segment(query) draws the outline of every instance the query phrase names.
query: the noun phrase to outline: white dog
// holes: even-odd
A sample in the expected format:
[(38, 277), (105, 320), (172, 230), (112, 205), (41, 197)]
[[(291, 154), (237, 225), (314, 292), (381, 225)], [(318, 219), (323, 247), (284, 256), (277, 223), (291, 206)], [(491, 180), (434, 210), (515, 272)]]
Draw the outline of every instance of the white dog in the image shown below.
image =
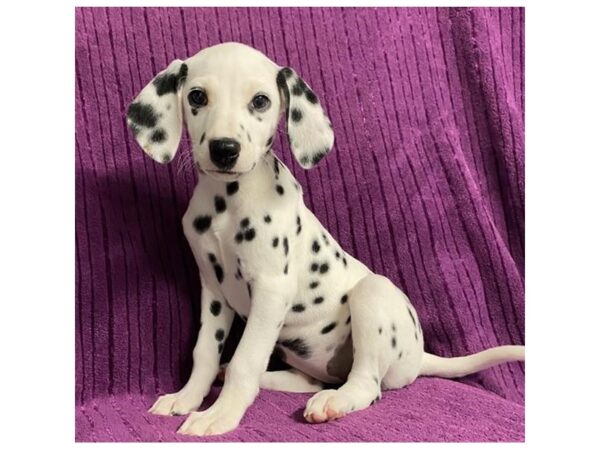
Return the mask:
[[(279, 118), (285, 112), (291, 149), (302, 168), (312, 168), (331, 150), (334, 139), (332, 127), (312, 89), (291, 69), (280, 67), (258, 51), (234, 42), (207, 48), (185, 61), (175, 60), (146, 86), (128, 108), (128, 122), (141, 148), (157, 162), (171, 162), (178, 147), (184, 120), (191, 139), (193, 156), (200, 178), (183, 219), (183, 228), (198, 265), (202, 284), (201, 325), (193, 356), (193, 371), (187, 384), (178, 392), (160, 397), (149, 411), (156, 414), (177, 415), (191, 413), (178, 432), (196, 435), (220, 434), (235, 429), (261, 388), (298, 392), (317, 392), (308, 402), (303, 416), (310, 422), (325, 422), (368, 407), (381, 396), (381, 390), (401, 388), (423, 375), (459, 377), (502, 362), (524, 360), (524, 346), (502, 346), (461, 358), (441, 358), (424, 352), (423, 337), (417, 314), (406, 295), (384, 277), (371, 272), (366, 266), (344, 251), (303, 203), (302, 188), (271, 150)], [(224, 384), (217, 401), (205, 411), (196, 413), (219, 371), (220, 355), (236, 312), (248, 323), (225, 373)], [(292, 370), (265, 372), (273, 349), (279, 349)], [(338, 389), (323, 389), (322, 382), (342, 384)]]

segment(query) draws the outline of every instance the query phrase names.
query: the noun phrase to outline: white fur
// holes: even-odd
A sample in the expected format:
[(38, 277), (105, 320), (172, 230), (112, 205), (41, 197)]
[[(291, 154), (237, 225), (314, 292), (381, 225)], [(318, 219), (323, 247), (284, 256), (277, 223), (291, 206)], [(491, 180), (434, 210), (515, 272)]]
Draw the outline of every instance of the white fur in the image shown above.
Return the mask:
[[(182, 120), (186, 122), (199, 179), (183, 221), (183, 228), (199, 268), (202, 287), (201, 326), (193, 355), (194, 367), (188, 383), (177, 393), (161, 396), (149, 411), (158, 414), (190, 414), (178, 432), (197, 435), (221, 434), (235, 428), (261, 388), (301, 392), (320, 391), (322, 382), (343, 384), (339, 389), (322, 390), (309, 399), (304, 415), (309, 422), (324, 422), (367, 407), (386, 389), (401, 388), (420, 375), (459, 376), (502, 362), (524, 360), (523, 347), (502, 347), (465, 358), (447, 359), (423, 353), (423, 336), (416, 312), (407, 297), (385, 277), (372, 273), (366, 266), (345, 252), (303, 203), (301, 188), (288, 169), (273, 155), (270, 146), (280, 118), (285, 110), (292, 151), (303, 167), (313, 167), (331, 148), (334, 139), (331, 125), (315, 96), (293, 70), (279, 67), (260, 52), (240, 44), (228, 43), (209, 48), (184, 61), (176, 61), (158, 76), (181, 74), (172, 92), (158, 96), (155, 80), (146, 86), (133, 103), (152, 106), (156, 124), (150, 128), (133, 110), (128, 120), (137, 131), (137, 142), (159, 163), (172, 160), (181, 134)], [(219, 371), (220, 351), (229, 331), (235, 312), (247, 320), (246, 330), (225, 373), (223, 389), (217, 401), (205, 411), (195, 413)], [(239, 158), (229, 173), (220, 173), (209, 157), (208, 142), (219, 137), (237, 139), (241, 147)], [(265, 373), (269, 357), (276, 346), (295, 370)], [(206, 89), (209, 104), (193, 113), (186, 95), (195, 88)], [(268, 96), (272, 106), (260, 114), (247, 107), (258, 92)], [(160, 127), (169, 137), (156, 144), (149, 137)], [(293, 121), (294, 110), (301, 110), (301, 120)]]

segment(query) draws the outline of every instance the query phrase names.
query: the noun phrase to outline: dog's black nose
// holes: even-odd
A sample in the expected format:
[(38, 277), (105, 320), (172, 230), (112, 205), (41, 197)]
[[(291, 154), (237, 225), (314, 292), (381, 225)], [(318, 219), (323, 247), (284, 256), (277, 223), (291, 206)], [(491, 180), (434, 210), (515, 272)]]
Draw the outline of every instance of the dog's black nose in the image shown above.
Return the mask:
[(220, 169), (227, 170), (233, 167), (240, 153), (240, 144), (236, 140), (228, 138), (224, 138), (220, 139), (214, 139), (209, 142), (210, 157), (213, 163)]

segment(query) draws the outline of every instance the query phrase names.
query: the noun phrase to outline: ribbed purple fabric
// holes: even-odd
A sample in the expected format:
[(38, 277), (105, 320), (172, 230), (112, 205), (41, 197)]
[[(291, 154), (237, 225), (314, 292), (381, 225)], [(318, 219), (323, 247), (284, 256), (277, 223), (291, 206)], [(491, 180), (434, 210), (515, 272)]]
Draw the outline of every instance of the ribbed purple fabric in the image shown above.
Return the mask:
[[(292, 66), (311, 84), (331, 118), (336, 135), (334, 150), (318, 168), (306, 173), (293, 160), (283, 134), (277, 136), (275, 150), (303, 185), (307, 204), (345, 249), (377, 272), (387, 276), (408, 294), (421, 316), (427, 350), (446, 357), (467, 354), (498, 344), (524, 344), (524, 10), (520, 8), (450, 9), (446, 8), (77, 8), (76, 21), (76, 439), (80, 441), (122, 441), (185, 440), (174, 433), (182, 418), (158, 418), (145, 413), (158, 394), (178, 389), (188, 376), (199, 317), (200, 282), (180, 224), (196, 178), (191, 168), (158, 165), (143, 155), (127, 130), (124, 117), (129, 102), (153, 76), (175, 58), (185, 58), (210, 45), (228, 41), (241, 41), (260, 50), (280, 64)], [(262, 391), (237, 431), (208, 441), (519, 441), (524, 439), (524, 365), (509, 364), (457, 381), (422, 379), (404, 390), (385, 393), (382, 403), (334, 423), (315, 425), (304, 424), (300, 412), (309, 396)], [(228, 343), (227, 358), (240, 331)], [(185, 138), (179, 152), (189, 151)]]

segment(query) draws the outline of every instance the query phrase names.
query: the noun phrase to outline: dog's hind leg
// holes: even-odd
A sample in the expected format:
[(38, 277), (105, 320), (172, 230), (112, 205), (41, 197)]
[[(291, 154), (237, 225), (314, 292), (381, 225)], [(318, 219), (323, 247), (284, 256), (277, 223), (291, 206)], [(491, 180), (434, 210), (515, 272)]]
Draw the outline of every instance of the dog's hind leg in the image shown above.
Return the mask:
[(341, 417), (350, 412), (364, 409), (381, 397), (381, 383), (390, 366), (397, 360), (400, 352), (406, 352), (404, 374), (408, 382), (416, 378), (422, 356), (422, 339), (416, 330), (416, 326), (411, 320), (407, 309), (408, 301), (405, 295), (385, 277), (371, 274), (362, 279), (349, 293), (348, 301), (351, 315), (352, 341), (354, 350), (353, 363), (346, 382), (338, 389), (329, 389), (320, 391), (309, 400), (303, 416), (310, 422), (323, 422)]
[[(324, 388), (321, 382), (303, 373), (296, 369), (292, 368), (287, 370), (269, 371), (265, 372), (260, 376), (259, 383), (260, 388), (270, 390), (299, 393), (310, 392), (318, 392)], [(222, 364), (217, 378), (223, 381), (227, 364)]]

